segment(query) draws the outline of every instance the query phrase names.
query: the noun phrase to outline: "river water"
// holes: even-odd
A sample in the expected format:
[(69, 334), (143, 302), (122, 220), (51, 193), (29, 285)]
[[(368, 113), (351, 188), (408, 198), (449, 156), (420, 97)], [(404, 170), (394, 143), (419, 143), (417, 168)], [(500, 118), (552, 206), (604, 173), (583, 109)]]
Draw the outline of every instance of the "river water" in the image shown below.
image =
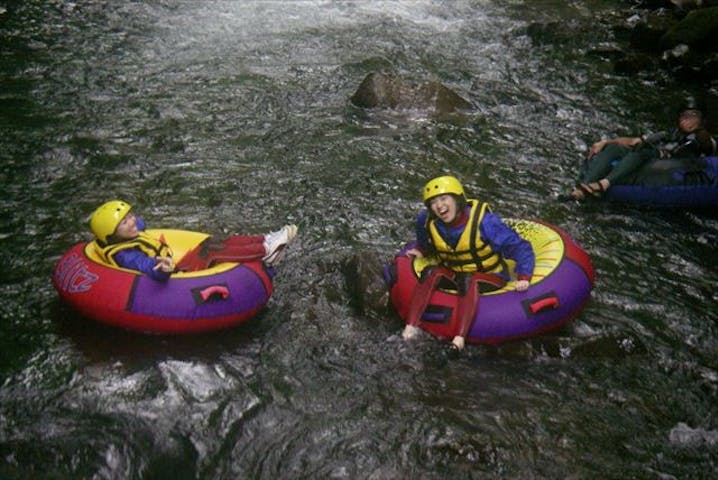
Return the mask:
[[(208, 1), (9, 0), (0, 3), (0, 181), (2, 185), (0, 231), (0, 478), (223, 478), (547, 478), (714, 478), (718, 471), (718, 341), (715, 247), (718, 243), (718, 219), (713, 212), (675, 212), (602, 204), (557, 203), (553, 198), (569, 186), (588, 144), (603, 135), (638, 133), (670, 120), (676, 105), (695, 92), (662, 76), (619, 77), (598, 50), (619, 42), (609, 25), (622, 22), (618, 1), (575, 2), (514, 0)], [(472, 196), (488, 199), (503, 216), (539, 218), (561, 226), (590, 252), (598, 278), (587, 310), (567, 329), (545, 337), (496, 347), (470, 347), (456, 359), (428, 335), (408, 345), (400, 339), (401, 321), (389, 309), (356, 309), (350, 260), (385, 261), (410, 237), (423, 182), (445, 171), (461, 177)], [(105, 327), (80, 318), (61, 304), (51, 284), (51, 273), (62, 252), (89, 237), (85, 218), (99, 203), (118, 197), (130, 201), (150, 225), (216, 232), (261, 233), (294, 221), (301, 232), (277, 272), (275, 294), (260, 317), (234, 330), (188, 337), (143, 336)], [(347, 102), (365, 75), (376, 70), (392, 70), (415, 80), (439, 80), (475, 104), (473, 112), (439, 118), (423, 110), (363, 111)], [(532, 21), (550, 26), (540, 40), (526, 35)]]

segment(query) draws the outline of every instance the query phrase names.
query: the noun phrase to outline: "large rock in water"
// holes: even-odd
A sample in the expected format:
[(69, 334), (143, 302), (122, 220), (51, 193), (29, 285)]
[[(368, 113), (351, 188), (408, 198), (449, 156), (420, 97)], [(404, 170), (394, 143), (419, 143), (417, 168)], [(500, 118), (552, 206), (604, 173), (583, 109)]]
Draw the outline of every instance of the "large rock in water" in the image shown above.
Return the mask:
[(350, 299), (350, 305), (361, 315), (376, 315), (382, 317), (386, 315), (389, 309), (389, 293), (383, 275), (383, 260), (377, 253), (365, 250), (356, 252), (345, 262), (342, 269)]
[(472, 104), (456, 93), (439, 82), (432, 81), (420, 83), (409, 82), (397, 75), (374, 72), (366, 76), (350, 100), (354, 105), (364, 108), (405, 109), (419, 109), (441, 114), (471, 108)]
[(692, 11), (682, 20), (668, 31), (661, 39), (661, 44), (663, 48), (668, 49), (680, 44), (685, 44), (696, 50), (711, 51), (717, 51), (716, 46), (718, 43), (718, 7), (712, 7)]

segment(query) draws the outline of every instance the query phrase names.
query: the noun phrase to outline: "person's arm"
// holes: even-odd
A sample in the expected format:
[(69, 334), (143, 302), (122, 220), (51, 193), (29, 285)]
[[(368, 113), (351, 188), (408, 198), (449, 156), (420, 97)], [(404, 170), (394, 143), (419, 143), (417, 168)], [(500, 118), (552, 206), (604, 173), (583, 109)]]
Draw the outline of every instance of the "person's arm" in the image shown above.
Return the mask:
[(640, 143), (645, 140), (645, 137), (614, 137), (616, 138), (605, 139), (594, 143), (591, 147), (589, 153), (591, 156), (596, 154), (600, 152), (606, 145), (611, 144), (616, 144), (628, 147), (632, 147)]
[(665, 142), (669, 141), (676, 136), (678, 130), (676, 129), (670, 131), (661, 131), (654, 133), (650, 134), (646, 134), (641, 137), (642, 141), (652, 145), (657, 146)]
[(156, 268), (162, 263), (158, 263), (158, 259), (150, 257), (136, 248), (119, 251), (115, 254), (114, 258), (118, 265), (124, 268), (138, 271), (151, 277), (152, 279), (163, 282), (169, 279), (171, 272), (166, 271), (162, 268)]
[(532, 277), (535, 265), (535, 256), (532, 248), (529, 242), (520, 237), (516, 232), (502, 221), (498, 215), (490, 213), (486, 213), (480, 225), (480, 230), (482, 237), (491, 244), (492, 249), (504, 257), (516, 261), (515, 272), (519, 281), (523, 281), (530, 282)]
[(415, 224), (415, 229), (417, 244), (417, 248), (414, 248), (407, 251), (407, 255), (416, 256), (420, 258), (425, 256), (431, 252), (431, 246), (429, 240), (429, 233), (426, 226), (428, 215), (428, 210), (424, 209), (417, 216)]

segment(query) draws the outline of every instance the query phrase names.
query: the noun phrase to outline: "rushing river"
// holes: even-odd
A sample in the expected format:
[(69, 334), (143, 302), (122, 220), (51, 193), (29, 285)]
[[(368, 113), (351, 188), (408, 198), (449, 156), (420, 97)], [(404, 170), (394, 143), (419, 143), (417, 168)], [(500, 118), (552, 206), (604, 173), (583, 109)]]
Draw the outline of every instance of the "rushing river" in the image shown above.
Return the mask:
[[(557, 203), (554, 196), (569, 186), (588, 144), (604, 135), (638, 133), (669, 121), (677, 104), (695, 92), (666, 78), (619, 77), (594, 49), (615, 41), (608, 21), (616, 21), (618, 1), (375, 0), (215, 1), (6, 0), (0, 3), (0, 269), (0, 478), (194, 479), (359, 478), (618, 478), (713, 479), (718, 471), (718, 337), (715, 248), (718, 243), (718, 219), (713, 212), (672, 212), (595, 203)], [(400, 339), (401, 321), (389, 309), (356, 309), (348, 265), (355, 254), (386, 262), (410, 236), (423, 182), (444, 171), (459, 175), (472, 195), (488, 199), (502, 216), (540, 218), (560, 226), (588, 250), (598, 274), (591, 302), (571, 327), (548, 336), (494, 348), (472, 346), (456, 359), (428, 335), (407, 345)], [(86, 217), (99, 203), (118, 197), (130, 201), (151, 225), (215, 232), (262, 233), (293, 221), (301, 232), (277, 272), (275, 294), (260, 317), (234, 330), (188, 337), (155, 337), (128, 333), (83, 320), (61, 304), (50, 280), (59, 256), (75, 243), (89, 239)], [(439, 118), (418, 110), (364, 111), (347, 102), (365, 75), (376, 70), (393, 70), (415, 80), (440, 80), (476, 105), (471, 113)], [(554, 26), (555, 42), (533, 41), (525, 32), (533, 21)]]

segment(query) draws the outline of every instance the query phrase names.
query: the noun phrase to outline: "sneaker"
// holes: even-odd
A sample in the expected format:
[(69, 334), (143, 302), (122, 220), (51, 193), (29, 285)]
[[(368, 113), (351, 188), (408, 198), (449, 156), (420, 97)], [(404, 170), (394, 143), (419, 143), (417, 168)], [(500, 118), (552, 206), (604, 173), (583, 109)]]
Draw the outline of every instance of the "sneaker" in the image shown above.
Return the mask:
[(264, 243), (266, 254), (263, 260), (266, 264), (270, 266), (274, 265), (280, 261), (283, 255), (284, 247), (292, 241), (296, 237), (298, 229), (296, 225), (290, 224), (292, 225), (286, 225), (276, 232), (271, 232), (265, 236)]

